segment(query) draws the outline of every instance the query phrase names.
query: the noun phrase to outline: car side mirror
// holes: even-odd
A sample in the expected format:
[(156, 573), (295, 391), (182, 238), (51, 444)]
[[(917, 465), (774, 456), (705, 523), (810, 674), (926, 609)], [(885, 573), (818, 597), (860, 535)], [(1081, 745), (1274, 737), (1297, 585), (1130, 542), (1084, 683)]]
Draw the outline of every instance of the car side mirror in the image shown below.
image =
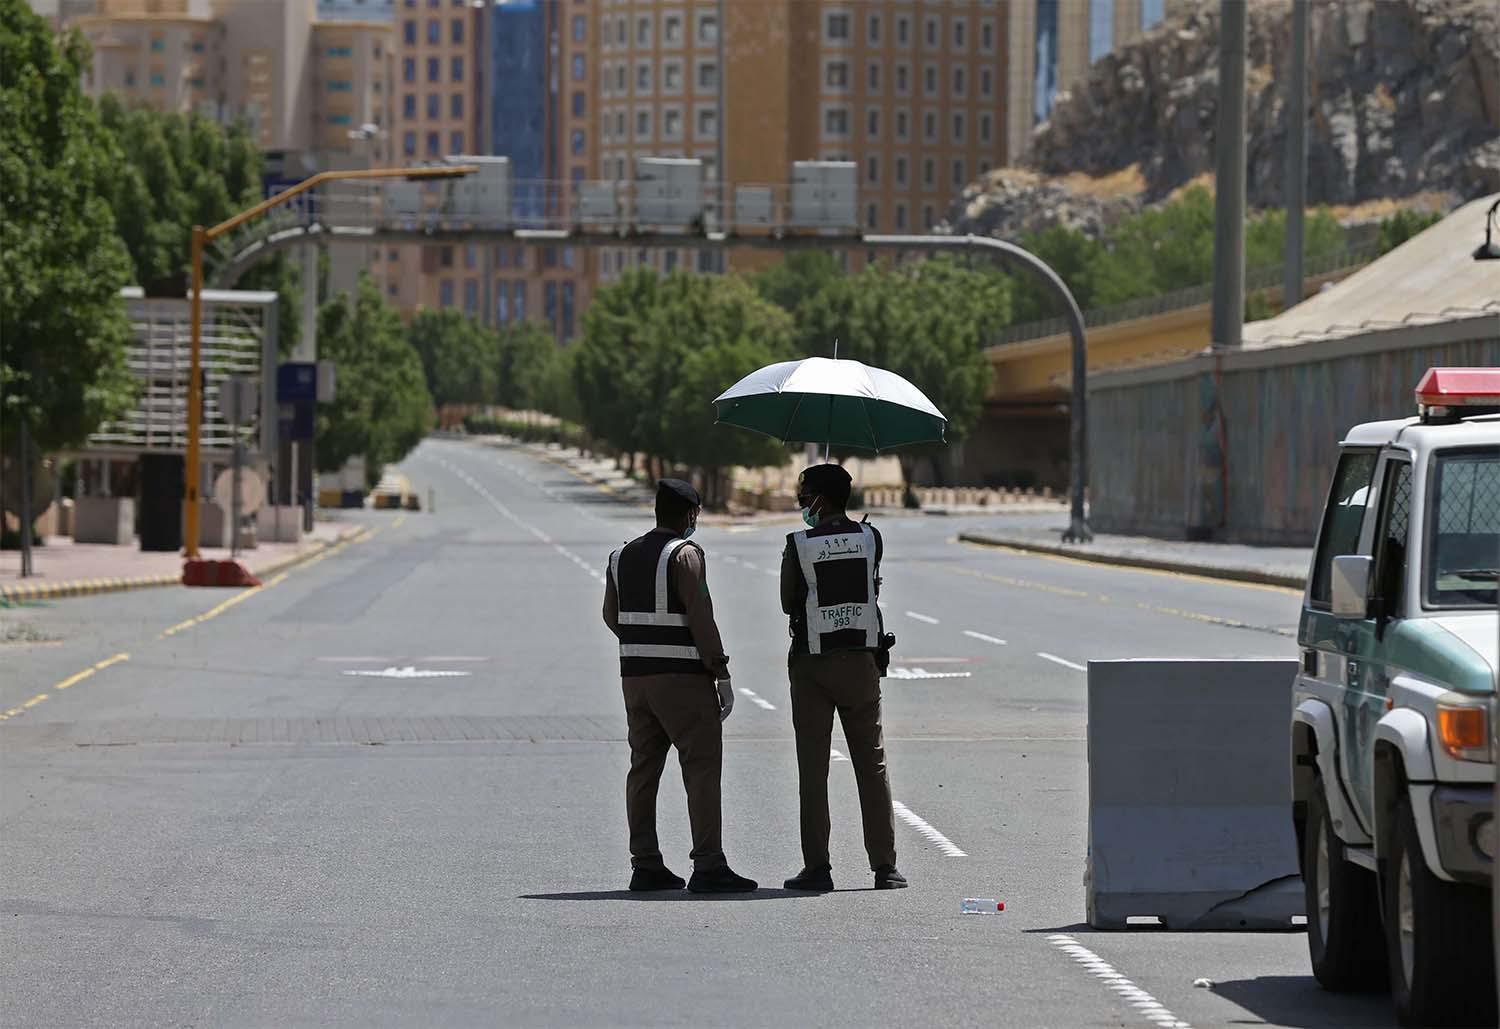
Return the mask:
[(1366, 555), (1345, 555), (1334, 557), (1332, 562), (1331, 585), (1332, 610), (1335, 617), (1360, 620), (1369, 617), (1369, 589), (1373, 558)]

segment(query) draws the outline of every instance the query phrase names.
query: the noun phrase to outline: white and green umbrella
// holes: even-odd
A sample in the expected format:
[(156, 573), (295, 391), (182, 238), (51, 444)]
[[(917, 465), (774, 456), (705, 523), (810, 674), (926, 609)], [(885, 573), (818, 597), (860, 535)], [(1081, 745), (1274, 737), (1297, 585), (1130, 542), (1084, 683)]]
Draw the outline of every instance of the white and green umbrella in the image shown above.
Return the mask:
[(910, 445), (943, 441), (947, 419), (919, 389), (899, 375), (855, 361), (815, 357), (769, 365), (749, 374), (714, 400), (718, 422), (755, 431), (789, 443), (817, 443), (828, 447), (879, 452)]

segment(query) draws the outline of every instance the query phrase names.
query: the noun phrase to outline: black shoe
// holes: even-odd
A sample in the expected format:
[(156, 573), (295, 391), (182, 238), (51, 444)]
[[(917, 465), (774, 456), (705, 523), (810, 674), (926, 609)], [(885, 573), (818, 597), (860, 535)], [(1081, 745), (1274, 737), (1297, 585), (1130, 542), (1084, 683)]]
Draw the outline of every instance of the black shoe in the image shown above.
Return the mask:
[(894, 865), (880, 867), (874, 871), (875, 881), (874, 888), (878, 890), (895, 889), (905, 889), (908, 885), (906, 878), (898, 871)]
[(696, 893), (733, 893), (750, 892), (756, 890), (758, 885), (755, 881), (738, 875), (725, 864), (714, 868), (694, 871), (687, 885), (688, 891)]
[(834, 889), (830, 868), (826, 867), (819, 868), (805, 868), (795, 876), (784, 881), (784, 889), (817, 892), (828, 892)]
[(629, 886), (629, 891), (638, 892), (673, 890), (681, 890), (685, 885), (685, 881), (664, 867), (660, 868), (635, 868)]

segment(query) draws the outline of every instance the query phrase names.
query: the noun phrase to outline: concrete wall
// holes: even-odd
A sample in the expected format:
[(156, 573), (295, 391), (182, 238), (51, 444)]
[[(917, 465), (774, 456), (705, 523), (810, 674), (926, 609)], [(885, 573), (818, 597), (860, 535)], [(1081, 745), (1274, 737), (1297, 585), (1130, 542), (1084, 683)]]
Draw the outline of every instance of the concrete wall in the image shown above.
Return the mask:
[[(1362, 422), (1415, 415), (1413, 391), (1422, 373), (1430, 366), (1500, 366), (1500, 319), (1491, 316), (1377, 332), (1314, 343), (1202, 358), (1138, 372), (1101, 376), (1091, 382), (1089, 416), (1091, 524), (1096, 531), (1183, 537), (1192, 525), (1213, 527), (1213, 538), (1271, 545), (1311, 545), (1337, 455), (1336, 444), (1351, 427)], [(1223, 445), (1227, 483), (1204, 471), (1204, 456)], [(1223, 418), (1211, 415), (1215, 393)]]

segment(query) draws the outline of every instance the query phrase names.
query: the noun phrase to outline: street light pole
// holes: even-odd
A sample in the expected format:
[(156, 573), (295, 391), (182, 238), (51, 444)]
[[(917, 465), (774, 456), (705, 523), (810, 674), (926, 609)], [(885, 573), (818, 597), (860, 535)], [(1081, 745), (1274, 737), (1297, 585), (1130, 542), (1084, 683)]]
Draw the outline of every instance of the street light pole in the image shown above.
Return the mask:
[(193, 226), (191, 249), (192, 276), (190, 363), (188, 434), (186, 450), (186, 497), (188, 505), (184, 526), (184, 554), (189, 561), (200, 558), (199, 466), (201, 454), (202, 359), (201, 355), (203, 268), (203, 251), (206, 244), (266, 212), (326, 182), (394, 178), (421, 179), (461, 177), (479, 171), (475, 165), (407, 169), (394, 168), (320, 172), (210, 228)]

